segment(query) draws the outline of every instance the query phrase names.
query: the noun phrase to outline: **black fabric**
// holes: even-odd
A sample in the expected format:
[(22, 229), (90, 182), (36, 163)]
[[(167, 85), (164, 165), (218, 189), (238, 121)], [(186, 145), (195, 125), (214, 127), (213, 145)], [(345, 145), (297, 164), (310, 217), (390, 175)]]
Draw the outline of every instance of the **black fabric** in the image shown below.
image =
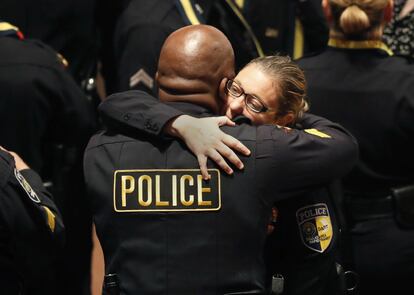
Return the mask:
[(60, 1), (58, 2), (46, 0), (39, 1), (21, 0), (3, 0), (0, 4), (1, 15), (2, 19), (18, 27), (22, 31), (26, 38), (32, 38), (41, 40), (50, 46), (65, 57), (69, 63), (69, 70), (78, 83), (88, 77), (89, 71), (95, 67), (97, 59), (98, 38), (95, 15), (97, 0), (80, 0)]
[[(132, 0), (121, 15), (118, 21), (115, 33), (115, 44), (114, 44), (118, 70), (118, 82), (119, 90), (123, 91), (133, 89), (148, 91), (153, 94), (157, 93), (155, 83), (151, 88), (144, 83), (140, 83), (130, 86), (130, 78), (142, 68), (150, 77), (154, 78), (158, 62), (159, 54), (163, 43), (169, 34), (178, 29), (187, 25), (187, 20), (183, 18), (180, 12), (175, 0)], [(203, 0), (205, 1), (193, 1), (198, 3), (203, 10), (203, 16), (208, 24), (215, 26), (224, 32), (231, 42), (235, 51), (236, 63), (237, 68), (241, 68), (246, 63), (258, 55), (251, 39), (239, 19), (225, 1)]]
[[(55, 282), (56, 276), (57, 258), (63, 249), (64, 229), (61, 216), (56, 206), (51, 199), (51, 195), (44, 188), (40, 178), (33, 170), (23, 170), (21, 173), (34, 191), (40, 202), (36, 203), (29, 198), (28, 194), (16, 178), (14, 170), (14, 159), (7, 153), (0, 150), (0, 166), (1, 170), (0, 181), (0, 268), (1, 272), (0, 281), (2, 293), (11, 295), (24, 294), (39, 294), (52, 295), (57, 293)], [(53, 232), (48, 224), (46, 212), (43, 206), (47, 207), (55, 216), (55, 225)]]
[[(91, 238), (90, 233), (91, 220), (88, 208), (84, 203), (84, 188), (82, 172), (82, 158), (83, 150), (89, 137), (96, 130), (96, 115), (91, 105), (75, 82), (66, 71), (54, 51), (49, 47), (38, 41), (23, 41), (8, 37), (1, 37), (0, 42), (0, 142), (2, 146), (19, 154), (34, 170), (38, 171), (44, 181), (54, 183), (50, 189), (63, 216), (67, 229), (67, 240), (65, 256), (61, 257), (64, 261), (58, 271), (64, 273), (59, 277), (62, 281), (63, 286), (71, 285), (63, 289), (72, 294), (82, 294), (79, 285), (88, 285)], [(66, 278), (72, 276), (72, 281)]]
[[(344, 188), (348, 199), (365, 198), (367, 211), (371, 205), (374, 211), (378, 200), (390, 194), (390, 188), (412, 184), (414, 179), (414, 156), (412, 152), (414, 148), (414, 66), (407, 60), (400, 57), (390, 57), (383, 52), (375, 49), (343, 49), (329, 48), (319, 55), (302, 59), (298, 64), (304, 69), (308, 84), (308, 90), (312, 112), (326, 117), (343, 125), (357, 138), (360, 148), (360, 160), (354, 169), (344, 178)], [(356, 270), (361, 276), (362, 294), (388, 294), (389, 289), (410, 285), (410, 280), (405, 278), (414, 276), (412, 265), (414, 240), (414, 231), (399, 229), (392, 213), (369, 220), (356, 222), (350, 230), (353, 246)]]
[[(273, 125), (256, 127), (245, 124), (233, 128), (225, 127), (225, 131), (242, 141), (252, 152), (251, 157), (241, 157), (246, 167), (242, 172), (238, 171), (232, 176), (221, 174), (221, 189), (222, 205), (219, 211), (201, 212), (118, 212), (114, 210), (114, 171), (128, 169), (198, 168), (197, 159), (178, 141), (161, 141), (146, 133), (148, 127), (143, 124), (128, 125), (130, 121), (125, 121), (118, 109), (123, 109), (124, 96), (130, 102), (131, 94), (135, 94), (135, 103), (125, 110), (139, 117), (141, 113), (139, 106), (156, 100), (144, 92), (135, 91), (115, 95), (101, 104), (100, 111), (119, 123), (115, 125), (107, 125), (107, 130), (96, 135), (91, 139), (85, 154), (84, 169), (98, 235), (103, 247), (107, 273), (118, 273), (121, 289), (126, 294), (133, 294), (138, 291), (148, 294), (162, 293), (177, 294), (195, 293), (214, 294), (245, 292), (257, 292), (263, 295), (266, 291), (263, 250), (270, 209), (275, 201), (287, 198), (314, 185), (321, 185), (334, 177), (338, 177), (348, 170), (355, 159), (356, 145), (341, 127), (323, 119), (309, 115), (304, 121), (305, 126), (316, 128), (332, 135), (332, 139), (325, 139), (297, 130), (287, 133)], [(158, 120), (164, 122), (171, 114), (171, 106), (160, 105)], [(133, 138), (118, 134), (124, 131), (123, 126), (137, 130)], [(349, 163), (348, 167), (333, 165), (337, 160)], [(116, 105), (118, 110), (113, 114), (109, 105)], [(209, 167), (214, 168), (213, 164), (209, 161)]]

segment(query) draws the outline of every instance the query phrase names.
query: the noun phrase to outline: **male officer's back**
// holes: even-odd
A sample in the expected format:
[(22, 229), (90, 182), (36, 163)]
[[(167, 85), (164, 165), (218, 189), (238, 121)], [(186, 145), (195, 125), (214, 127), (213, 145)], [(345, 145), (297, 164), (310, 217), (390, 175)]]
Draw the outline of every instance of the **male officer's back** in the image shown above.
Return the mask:
[[(310, 134), (293, 130), (289, 133), (272, 126), (255, 127), (245, 124), (226, 130), (245, 144), (252, 152), (251, 156), (243, 160), (245, 167), (244, 172), (236, 172), (233, 176), (223, 175), (216, 169), (210, 169), (211, 179), (204, 182), (198, 168), (197, 160), (178, 140), (161, 141), (143, 135), (138, 138), (129, 135), (126, 129), (122, 135), (109, 130), (98, 134), (91, 139), (85, 155), (85, 175), (91, 198), (97, 232), (104, 250), (107, 273), (117, 273), (123, 294), (159, 294), (163, 293), (176, 294), (261, 294), (265, 294), (264, 267), (262, 259), (268, 213), (274, 201), (286, 197), (294, 191), (325, 182), (346, 172), (350, 167), (332, 165), (332, 161), (352, 164), (355, 159), (356, 146), (339, 126), (320, 118), (311, 118), (320, 130), (329, 134), (330, 139), (323, 139)], [(220, 102), (217, 98), (217, 87), (224, 77), (232, 74), (234, 61), (230, 43), (221, 32), (206, 26), (180, 29), (168, 38), (162, 50), (174, 50), (174, 58), (181, 54), (186, 57), (182, 73), (173, 66), (166, 68), (160, 67), (158, 73), (161, 99), (169, 102), (182, 112), (200, 117), (212, 114), (220, 109)], [(162, 59), (172, 56), (162, 51), (159, 65), (170, 64)], [(326, 174), (315, 172), (313, 162), (318, 157), (318, 169)], [(193, 69), (203, 69), (199, 76), (194, 76)], [(169, 41), (176, 37), (174, 47)]]

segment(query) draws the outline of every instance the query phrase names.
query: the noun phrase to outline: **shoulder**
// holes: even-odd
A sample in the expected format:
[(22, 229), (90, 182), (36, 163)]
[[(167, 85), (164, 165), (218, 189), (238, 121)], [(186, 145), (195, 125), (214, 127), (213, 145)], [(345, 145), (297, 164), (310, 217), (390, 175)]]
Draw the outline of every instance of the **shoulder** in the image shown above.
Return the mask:
[(13, 65), (14, 64), (23, 64), (29, 66), (37, 66), (49, 68), (57, 68), (64, 69), (64, 60), (51, 48), (42, 42), (37, 40), (19, 40), (12, 38), (2, 37), (4, 38), (0, 38), (0, 63)]
[[(127, 30), (133, 27), (145, 26), (149, 28), (148, 25), (153, 25), (153, 27), (158, 27), (167, 20), (170, 13), (176, 11), (179, 17), (178, 11), (175, 5), (176, 5), (174, 1), (150, 0), (140, 0), (138, 1), (131, 1), (122, 14), (118, 25), (122, 31)], [(179, 18), (177, 16), (177, 21)]]

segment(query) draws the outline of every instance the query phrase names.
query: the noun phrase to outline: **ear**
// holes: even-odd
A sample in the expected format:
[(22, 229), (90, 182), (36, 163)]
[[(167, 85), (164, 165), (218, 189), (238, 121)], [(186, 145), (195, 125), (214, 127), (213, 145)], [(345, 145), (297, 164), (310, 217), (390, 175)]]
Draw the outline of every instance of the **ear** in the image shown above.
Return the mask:
[(158, 84), (159, 84), (158, 77), (159, 79), (159, 75), (158, 70), (155, 74), (155, 80), (157, 83)]
[(384, 9), (384, 19), (385, 23), (389, 23), (392, 19), (393, 15), (394, 1), (392, 0), (390, 0), (387, 5)]
[(322, 6), (325, 17), (326, 18), (328, 23), (330, 24), (334, 21), (333, 20), (331, 9), (329, 2), (329, 0), (322, 0)]
[(224, 79), (223, 77), (219, 84), (218, 92), (220, 100), (221, 103), (226, 104), (227, 102), (226, 88), (226, 84), (229, 79), (225, 77)]
[(293, 113), (291, 112), (289, 112), (289, 113), (275, 120), (275, 123), (278, 125), (283, 126), (287, 126), (291, 123), (294, 122), (295, 117)]

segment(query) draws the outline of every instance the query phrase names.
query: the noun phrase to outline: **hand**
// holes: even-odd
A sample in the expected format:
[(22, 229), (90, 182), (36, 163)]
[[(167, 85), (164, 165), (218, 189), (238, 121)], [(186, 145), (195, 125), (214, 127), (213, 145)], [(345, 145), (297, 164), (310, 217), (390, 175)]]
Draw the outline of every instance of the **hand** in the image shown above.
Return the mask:
[(19, 171), (26, 169), (29, 169), (29, 166), (21, 159), (19, 155), (14, 152), (10, 151), (9, 151), (5, 149), (1, 146), (0, 145), (0, 149), (6, 152), (7, 152), (13, 156), (15, 163), (16, 169)]
[(207, 159), (210, 158), (223, 170), (228, 174), (232, 174), (233, 170), (226, 162), (223, 157), (227, 159), (239, 169), (243, 169), (244, 165), (234, 151), (239, 152), (244, 155), (250, 155), (250, 150), (239, 141), (233, 137), (220, 130), (219, 126), (233, 126), (236, 124), (225, 116), (219, 117), (200, 118), (200, 119), (185, 115), (182, 115), (170, 121), (166, 126), (164, 131), (173, 136), (181, 138), (185, 142), (188, 147), (197, 157), (201, 172), (204, 179), (211, 179), (207, 169)]

